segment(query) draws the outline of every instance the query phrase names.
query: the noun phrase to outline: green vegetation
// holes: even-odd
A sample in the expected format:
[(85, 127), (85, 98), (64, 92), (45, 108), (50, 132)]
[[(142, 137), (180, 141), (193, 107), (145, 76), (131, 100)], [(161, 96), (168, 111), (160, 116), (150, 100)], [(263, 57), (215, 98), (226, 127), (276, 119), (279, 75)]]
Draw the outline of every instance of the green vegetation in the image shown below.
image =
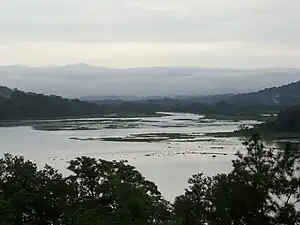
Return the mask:
[[(216, 96), (217, 102), (203, 101), (203, 97), (193, 97), (185, 99), (167, 98), (149, 99), (133, 101), (117, 100), (107, 100), (91, 102), (86, 102), (75, 99), (68, 99), (53, 95), (47, 96), (42, 94), (26, 93), (18, 90), (0, 86), (0, 121), (19, 120), (47, 119), (64, 118), (71, 118), (98, 117), (106, 115), (110, 115), (113, 117), (135, 117), (160, 116), (155, 112), (184, 112), (211, 115), (207, 118), (224, 118), (228, 117), (231, 120), (252, 119), (265, 121), (271, 119), (259, 116), (263, 113), (276, 113), (291, 106), (300, 102), (300, 81), (295, 83), (289, 84), (284, 86), (271, 88), (248, 94)], [(209, 100), (215, 96), (207, 96)]]
[(73, 173), (67, 177), (63, 177), (60, 173), (49, 166), (45, 166), (43, 170), (38, 170), (35, 164), (25, 160), (21, 157), (13, 157), (9, 154), (0, 160), (0, 185), (2, 192), (2, 197), (0, 200), (0, 224), (7, 224), (11, 225), (18, 224), (39, 225), (62, 224), (81, 224), (85, 225), (108, 224), (135, 224), (139, 225), (146, 224), (167, 224), (170, 220), (171, 212), (169, 204), (163, 199), (155, 184), (147, 180), (133, 167), (126, 164), (126, 162), (111, 162), (85, 157), (81, 157), (71, 161), (67, 169)]
[(195, 142), (208, 141), (212, 141), (215, 139), (203, 138), (203, 135), (196, 133), (190, 133), (192, 134), (186, 133), (142, 133), (140, 134), (134, 134), (124, 137), (107, 137), (101, 138), (103, 137), (95, 138), (83, 138), (71, 137), (70, 139), (74, 140), (89, 141), (102, 141), (123, 142), (148, 142), (146, 143), (155, 142), (164, 142), (168, 141), (187, 142)]
[[(261, 92), (235, 96), (229, 95), (223, 98), (219, 102), (210, 104), (202, 101), (198, 98), (183, 99), (169, 98), (147, 99), (134, 101), (116, 100), (88, 102), (81, 101), (77, 99), (68, 99), (52, 95), (48, 96), (41, 94), (27, 93), (14, 89), (14, 90), (4, 87), (0, 87), (0, 121), (10, 121), (29, 120), (46, 119), (69, 118), (80, 118), (109, 116), (114, 117), (133, 117), (162, 116), (155, 112), (183, 112), (210, 115), (215, 115), (212, 117), (228, 117), (233, 120), (250, 119), (264, 120), (269, 119), (257, 115), (264, 113), (275, 113), (289, 106), (291, 102), (297, 102), (300, 96), (299, 89), (295, 88), (298, 83), (275, 89), (276, 91), (265, 90)], [(286, 94), (284, 99), (274, 96), (277, 91), (284, 89)], [(260, 102), (259, 99), (264, 99), (265, 93), (271, 93), (269, 97), (273, 103), (269, 105), (269, 100), (266, 102)], [(285, 99), (290, 97), (290, 100)], [(290, 88), (292, 92), (289, 92)]]
[(87, 157), (80, 157), (69, 162), (68, 168), (70, 175), (64, 176), (48, 165), (39, 170), (35, 164), (20, 157), (16, 157), (6, 154), (0, 161), (0, 225), (17, 225), (21, 224), (32, 225), (109, 225), (113, 224), (124, 225), (206, 225), (242, 224), (253, 225), (261, 224), (268, 225), (288, 225), (300, 223), (300, 212), (298, 206), (300, 202), (300, 169), (297, 165), (300, 159), (298, 151), (291, 150), (291, 145), (287, 144), (284, 151), (276, 151), (272, 149), (266, 149), (258, 135), (253, 135), (251, 139), (245, 142), (246, 154), (238, 153), (231, 172), (227, 174), (221, 174), (211, 177), (205, 177), (202, 173), (192, 176), (189, 180), (190, 187), (184, 193), (176, 198), (174, 204), (165, 201), (155, 184), (147, 180), (133, 167), (124, 162), (99, 160)]
[[(157, 113), (153, 111), (145, 112), (133, 112), (135, 111), (126, 113), (119, 112), (115, 114), (111, 114), (106, 117), (115, 118), (129, 118), (146, 117), (160, 117), (165, 116), (167, 115)], [(114, 112), (113, 110), (112, 112)]]
[(189, 181), (190, 186), (186, 191), (184, 195), (177, 197), (174, 206), (176, 220), (181, 224), (203, 225), (244, 224), (251, 225), (264, 224), (268, 225), (291, 224), (300, 224), (300, 212), (298, 206), (300, 199), (300, 188), (299, 167), (297, 165), (299, 159), (299, 155), (296, 151), (292, 151), (287, 144), (285, 151), (277, 152), (265, 149), (258, 135), (254, 135), (250, 141), (245, 142), (247, 149), (247, 155), (237, 153), (237, 159), (233, 161), (233, 170), (228, 174), (220, 174), (213, 177), (205, 177), (201, 174), (194, 175)]
[(194, 134), (180, 133), (143, 133), (139, 134), (134, 134), (131, 136), (139, 138), (140, 137), (148, 138), (149, 137), (163, 137), (169, 139), (183, 139), (192, 138), (197, 136), (197, 134), (193, 133)]
[(273, 107), (281, 110), (292, 106), (300, 103), (300, 81), (292, 83), (282, 86), (269, 88), (256, 92), (236, 95), (228, 97), (226, 100), (228, 103), (237, 105), (268, 106), (273, 106)]
[(274, 121), (268, 122), (267, 123), (255, 126), (253, 129), (250, 129), (246, 132), (240, 131), (245, 134), (252, 132), (258, 132), (262, 133), (265, 137), (271, 136), (292, 137), (296, 137), (300, 138), (300, 134), (299, 136), (300, 130), (300, 105), (299, 105), (287, 109), (280, 112), (278, 116)]
[[(292, 139), (296, 140), (300, 140), (300, 136), (299, 133), (289, 132), (278, 132), (268, 131), (265, 131), (261, 132), (261, 136), (265, 139), (264, 140), (270, 141), (283, 140), (292, 140)], [(242, 132), (239, 130), (232, 132), (225, 132), (213, 133), (209, 133), (209, 135), (210, 135), (217, 138), (221, 138), (238, 137), (247, 137), (247, 138), (251, 137), (252, 133), (258, 131), (258, 129), (248, 129), (250, 130), (246, 132)]]
[(92, 103), (84, 102), (77, 100), (65, 99), (61, 97), (57, 96), (46, 96), (41, 94), (27, 93), (17, 90), (10, 90), (10, 93), (6, 97), (0, 96), (0, 120), (14, 120), (37, 119), (64, 118), (78, 117), (97, 116), (101, 115), (102, 107)]
[(266, 126), (270, 129), (274, 130), (278, 132), (295, 132), (300, 133), (300, 105), (299, 105), (291, 108), (289, 108), (281, 112), (280, 113), (275, 121), (267, 124)]
[[(209, 134), (215, 137), (244, 137), (242, 136), (250, 137), (252, 133), (260, 133), (265, 139), (269, 140), (292, 139), (300, 139), (300, 105), (298, 105), (293, 107), (286, 109), (280, 112), (276, 118), (272, 117), (264, 123), (256, 125), (252, 128), (245, 127), (241, 126), (236, 131), (232, 132), (214, 133)], [(231, 117), (221, 116), (221, 117), (229, 118)]]
[(74, 140), (87, 141), (100, 141), (117, 142), (144, 142), (148, 143), (153, 142), (160, 142), (168, 140), (167, 138), (159, 138), (161, 137), (153, 138), (144, 138), (126, 137), (114, 137), (96, 138), (81, 138), (71, 137), (70, 139)]
[[(140, 107), (139, 104), (133, 107), (129, 101), (128, 103), (116, 104), (112, 103), (99, 105), (95, 103), (87, 102), (76, 99), (69, 99), (58, 96), (52, 95), (47, 96), (47, 95), (31, 93), (27, 93), (14, 89), (14, 90), (4, 87), (0, 87), (0, 121), (12, 121), (12, 124), (21, 124), (27, 121), (15, 122), (17, 120), (26, 120), (49, 119), (74, 118), (101, 117), (109, 115), (113, 118), (124, 117), (155, 116), (159, 116), (153, 108)], [(5, 122), (8, 126), (9, 122)]]

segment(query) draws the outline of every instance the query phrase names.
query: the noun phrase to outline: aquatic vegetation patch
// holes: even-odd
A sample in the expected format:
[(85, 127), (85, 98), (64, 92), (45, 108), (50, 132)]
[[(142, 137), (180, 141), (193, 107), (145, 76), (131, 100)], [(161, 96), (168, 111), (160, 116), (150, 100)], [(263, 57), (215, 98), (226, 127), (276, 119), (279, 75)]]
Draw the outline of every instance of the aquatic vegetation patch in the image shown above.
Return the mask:
[(167, 140), (166, 138), (142, 138), (124, 137), (110, 137), (92, 138), (85, 138), (71, 137), (70, 139), (74, 140), (87, 141), (100, 141), (117, 142), (161, 142)]
[(145, 142), (149, 143), (154, 142), (167, 142), (165, 143), (174, 142), (212, 142), (217, 141), (216, 139), (204, 137), (201, 133), (140, 133), (138, 134), (132, 134), (128, 136), (122, 137), (105, 137), (89, 138), (71, 137), (70, 139), (76, 140), (89, 141), (102, 141), (121, 142)]

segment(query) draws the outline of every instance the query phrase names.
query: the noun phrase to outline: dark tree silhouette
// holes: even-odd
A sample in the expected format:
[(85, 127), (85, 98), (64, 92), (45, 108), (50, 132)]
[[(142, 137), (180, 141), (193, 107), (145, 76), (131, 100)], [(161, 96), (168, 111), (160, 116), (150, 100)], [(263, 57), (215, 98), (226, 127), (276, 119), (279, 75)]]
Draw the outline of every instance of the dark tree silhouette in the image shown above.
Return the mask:
[(249, 225), (264, 224), (272, 225), (279, 224), (300, 224), (300, 212), (297, 206), (300, 200), (300, 173), (298, 165), (299, 161), (299, 153), (292, 151), (289, 145), (285, 151), (276, 151), (273, 149), (266, 149), (262, 143), (258, 135), (254, 135), (250, 141), (244, 142), (247, 149), (247, 154), (238, 153), (238, 159), (233, 161), (233, 169), (231, 173), (219, 175), (212, 177), (205, 177), (201, 174), (195, 175), (189, 180), (190, 188), (186, 190), (185, 194), (176, 198), (175, 205), (175, 210), (177, 218), (181, 224), (210, 224), (214, 225), (235, 224), (245, 224)]

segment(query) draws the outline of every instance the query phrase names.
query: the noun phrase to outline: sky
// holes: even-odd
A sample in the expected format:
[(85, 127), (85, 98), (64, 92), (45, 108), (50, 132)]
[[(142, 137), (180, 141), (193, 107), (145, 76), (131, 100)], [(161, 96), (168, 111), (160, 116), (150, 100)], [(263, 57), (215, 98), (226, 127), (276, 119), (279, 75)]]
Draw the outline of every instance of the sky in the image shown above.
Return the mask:
[(168, 0), (31, 0), (14, 0), (6, 1), (2, 0), (0, 6), (0, 65), (10, 65), (15, 64), (35, 66), (54, 66), (77, 63), (87, 63), (93, 65), (119, 68), (151, 66), (195, 66), (221, 68), (291, 67), (299, 68), (300, 50), (300, 1), (296, 0)]

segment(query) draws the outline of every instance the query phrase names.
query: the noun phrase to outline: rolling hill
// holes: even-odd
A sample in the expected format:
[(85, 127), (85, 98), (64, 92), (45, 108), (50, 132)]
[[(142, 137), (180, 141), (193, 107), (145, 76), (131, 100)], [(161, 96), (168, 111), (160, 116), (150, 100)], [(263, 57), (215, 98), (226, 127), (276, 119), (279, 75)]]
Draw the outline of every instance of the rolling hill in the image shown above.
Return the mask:
[(97, 117), (110, 114), (116, 114), (124, 116), (129, 114), (134, 115), (153, 115), (159, 111), (182, 112), (205, 114), (234, 115), (251, 115), (272, 112), (278, 112), (295, 105), (300, 105), (300, 81), (285, 85), (266, 89), (259, 91), (246, 94), (228, 95), (218, 95), (205, 97), (197, 96), (191, 96), (179, 98), (174, 97), (164, 98), (125, 100), (118, 99), (112, 100), (103, 100), (90, 102), (73, 99), (63, 98), (59, 96), (53, 95), (36, 94), (31, 92), (24, 92), (17, 89), (11, 89), (0, 85), (0, 120), (47, 119), (89, 117)]
[(99, 115), (103, 112), (102, 107), (96, 104), (86, 102), (75, 99), (71, 99), (63, 98), (59, 96), (51, 95), (47, 96), (42, 94), (28, 93), (15, 89), (13, 90), (3, 86), (0, 86), (0, 120), (13, 120), (36, 119), (48, 119), (72, 117), (78, 117), (95, 116)]
[(244, 94), (240, 94), (232, 96), (225, 100), (230, 104), (243, 105), (253, 105), (251, 106), (260, 105), (264, 105), (277, 107), (289, 107), (295, 105), (300, 104), (300, 81), (296, 82), (294, 82), (289, 84), (277, 87), (268, 88), (257, 92), (255, 92)]

